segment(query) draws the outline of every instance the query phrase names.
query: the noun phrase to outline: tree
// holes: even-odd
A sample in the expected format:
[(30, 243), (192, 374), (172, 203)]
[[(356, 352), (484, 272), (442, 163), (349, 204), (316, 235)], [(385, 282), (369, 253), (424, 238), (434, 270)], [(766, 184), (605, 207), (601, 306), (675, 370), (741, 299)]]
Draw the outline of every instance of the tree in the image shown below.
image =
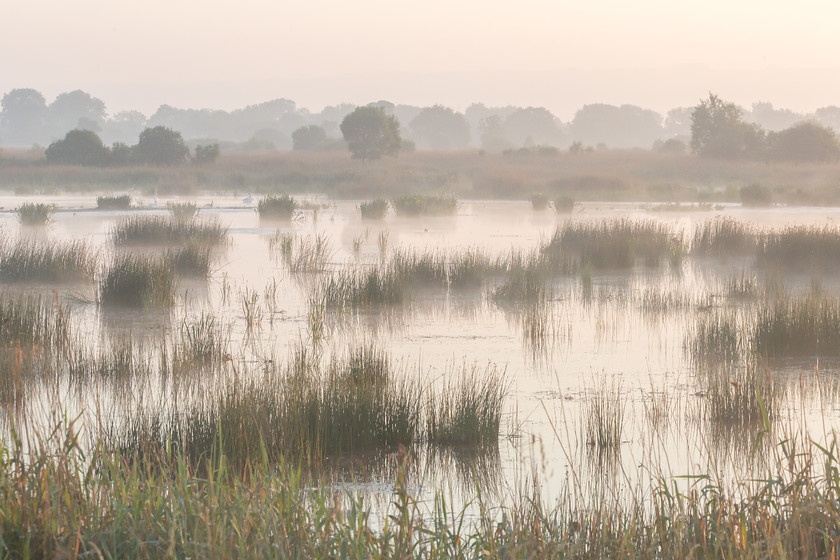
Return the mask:
[(479, 122), (477, 127), (480, 137), (481, 145), (482, 149), (500, 151), (508, 148), (501, 122), (501, 116), (494, 114), (483, 118)]
[(325, 129), (316, 125), (311, 125), (298, 128), (292, 134), (293, 150), (307, 151), (318, 150), (322, 148), (327, 143), (328, 139)]
[(799, 162), (830, 162), (840, 160), (840, 146), (833, 130), (813, 122), (803, 122), (781, 131), (769, 134), (767, 140), (769, 158), (777, 160)]
[(422, 109), (410, 123), (409, 127), (418, 146), (423, 149), (435, 149), (440, 150), (463, 149), (469, 145), (471, 132), (469, 124), (463, 115), (441, 105), (436, 105)]
[(100, 131), (106, 115), (106, 107), (103, 101), (81, 90), (77, 90), (59, 94), (49, 106), (49, 128), (55, 135), (61, 135), (72, 129), (83, 128), (96, 132)]
[(356, 109), (342, 120), (340, 128), (354, 159), (371, 160), (379, 159), (382, 155), (395, 156), (399, 154), (401, 143), (398, 120), (394, 116), (388, 115), (382, 107), (364, 106)]
[(724, 101), (710, 92), (708, 99), (703, 100), (692, 110), (691, 139), (691, 148), (694, 153), (705, 156), (734, 159), (741, 158), (755, 158), (761, 155), (764, 143), (764, 131), (756, 125), (745, 123), (742, 118), (742, 110), (733, 103)]
[(195, 154), (193, 158), (193, 163), (197, 165), (203, 165), (213, 163), (217, 160), (220, 154), (220, 148), (218, 143), (214, 143), (207, 145), (197, 145), (195, 148)]
[(541, 107), (528, 107), (518, 109), (507, 116), (503, 123), (504, 136), (515, 145), (522, 146), (529, 142), (540, 145), (559, 145), (563, 136), (556, 117), (546, 109)]
[(42, 94), (35, 89), (14, 89), (5, 94), (2, 99), (2, 113), (0, 113), (0, 123), (4, 131), (4, 140), (7, 145), (22, 146), (30, 146), (34, 143), (41, 141), (46, 121), (47, 107), (45, 100)]
[(106, 164), (109, 155), (109, 151), (95, 132), (88, 130), (75, 129), (66, 133), (64, 139), (54, 142), (47, 148), (45, 155), (47, 162), (53, 164), (92, 166), (97, 166)]
[(189, 156), (189, 151), (180, 133), (164, 126), (157, 126), (153, 128), (147, 128), (140, 133), (138, 142), (133, 151), (134, 157), (138, 163), (152, 165), (177, 165), (186, 162)]
[(589, 145), (596, 145), (600, 143), (608, 143), (611, 147), (622, 148), (647, 147), (662, 135), (662, 116), (656, 112), (631, 105), (616, 106), (605, 104), (587, 104), (577, 111), (571, 124), (572, 136), (577, 140)]

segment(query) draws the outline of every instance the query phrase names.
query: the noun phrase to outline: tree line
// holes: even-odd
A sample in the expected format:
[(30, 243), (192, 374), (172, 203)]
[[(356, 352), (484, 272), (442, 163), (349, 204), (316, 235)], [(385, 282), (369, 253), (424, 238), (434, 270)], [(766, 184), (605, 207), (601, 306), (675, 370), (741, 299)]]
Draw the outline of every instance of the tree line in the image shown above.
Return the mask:
[[(604, 148), (642, 147), (664, 152), (692, 151), (703, 156), (758, 159), (835, 160), (834, 131), (840, 127), (840, 107), (828, 106), (807, 115), (773, 107), (770, 103), (755, 103), (750, 111), (711, 94), (694, 107), (674, 108), (665, 115), (631, 105), (590, 104), (583, 106), (567, 124), (542, 107), (490, 107), (475, 103), (461, 113), (440, 104), (424, 108), (379, 101), (364, 106), (393, 119), (389, 148), (376, 148), (380, 155), (413, 149), (458, 150), (473, 147), (494, 151), (539, 147), (554, 147), (580, 151)], [(314, 114), (283, 98), (231, 111), (177, 109), (163, 104), (150, 118), (134, 110), (108, 114), (104, 102), (80, 90), (62, 93), (50, 105), (36, 89), (15, 89), (3, 95), (0, 113), (0, 146), (28, 146), (48, 143), (47, 158), (55, 162), (82, 162), (86, 165), (169, 164), (191, 161), (198, 163), (213, 161), (221, 150), (349, 150), (366, 160), (378, 156), (353, 148), (344, 129), (345, 120), (361, 108), (348, 104), (327, 107)], [(171, 156), (154, 155), (148, 146), (162, 144), (172, 140)], [(372, 112), (362, 122), (371, 123)], [(179, 134), (176, 143), (170, 133)]]

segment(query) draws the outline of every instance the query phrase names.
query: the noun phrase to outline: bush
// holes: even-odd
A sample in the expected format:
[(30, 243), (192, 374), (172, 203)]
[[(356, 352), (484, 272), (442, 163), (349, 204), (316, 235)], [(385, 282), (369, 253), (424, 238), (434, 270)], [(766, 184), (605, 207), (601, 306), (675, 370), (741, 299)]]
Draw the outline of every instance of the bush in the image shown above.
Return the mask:
[(76, 129), (68, 132), (63, 140), (59, 140), (51, 144), (46, 150), (45, 155), (47, 162), (51, 164), (57, 164), (91, 166), (98, 166), (107, 163), (109, 152), (97, 134), (93, 131)]
[(739, 191), (740, 196), (743, 206), (770, 206), (772, 199), (772, 194), (768, 188), (758, 184), (753, 184), (742, 187)]
[(200, 165), (209, 164), (215, 162), (218, 158), (220, 154), (220, 150), (218, 142), (207, 146), (197, 145), (195, 149), (195, 154), (193, 158), (193, 163)]

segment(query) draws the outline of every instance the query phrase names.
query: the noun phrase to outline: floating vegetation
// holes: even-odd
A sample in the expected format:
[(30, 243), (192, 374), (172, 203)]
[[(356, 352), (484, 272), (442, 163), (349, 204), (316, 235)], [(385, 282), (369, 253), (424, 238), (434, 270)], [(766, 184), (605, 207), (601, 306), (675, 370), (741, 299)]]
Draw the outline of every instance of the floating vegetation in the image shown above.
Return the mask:
[(118, 255), (107, 269), (99, 282), (99, 303), (108, 306), (122, 306), (143, 308), (169, 307), (175, 302), (176, 284), (175, 268), (167, 258), (137, 255)]
[(387, 200), (383, 198), (377, 198), (373, 200), (364, 202), (359, 205), (359, 210), (363, 220), (381, 220), (385, 218), (389, 208), (389, 204)]
[(262, 198), (258, 203), (257, 210), (261, 219), (277, 220), (282, 221), (290, 221), (299, 207), (298, 203), (288, 194), (280, 195), (268, 195)]
[(20, 223), (25, 226), (43, 226), (53, 222), (54, 208), (52, 205), (44, 203), (34, 203), (28, 202), (23, 204), (18, 208), (17, 212)]
[(10, 282), (45, 282), (50, 283), (84, 281), (92, 280), (98, 264), (99, 254), (83, 241), (58, 242), (50, 241), (41, 242), (24, 237), (17, 240), (14, 244), (4, 247), (0, 256), (0, 279)]
[(454, 195), (410, 194), (393, 199), (391, 202), (398, 215), (413, 217), (418, 216), (444, 216), (456, 214), (459, 205), (457, 199)]
[(130, 195), (124, 194), (125, 195), (105, 196), (97, 196), (97, 209), (104, 210), (126, 210), (130, 209), (132, 200)]
[(195, 220), (179, 220), (164, 216), (133, 216), (120, 222), (114, 226), (110, 233), (113, 243), (118, 246), (133, 246), (142, 245), (153, 246), (184, 245), (191, 244), (195, 245), (214, 246), (221, 245), (227, 242), (228, 228), (224, 226), (217, 220), (201, 221)]

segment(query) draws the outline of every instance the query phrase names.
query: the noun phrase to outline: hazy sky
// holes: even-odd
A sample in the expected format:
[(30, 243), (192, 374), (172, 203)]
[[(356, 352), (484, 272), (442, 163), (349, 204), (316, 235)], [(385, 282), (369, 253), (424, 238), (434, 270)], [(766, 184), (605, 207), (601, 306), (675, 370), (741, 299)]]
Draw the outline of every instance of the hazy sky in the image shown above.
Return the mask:
[(111, 112), (135, 107), (149, 114), (161, 104), (228, 109), (286, 96), (313, 110), (339, 102), (364, 103), (381, 99), (417, 105), (445, 104), (462, 110), (472, 102), (544, 106), (566, 120), (584, 103), (631, 103), (663, 111), (678, 105), (693, 105), (710, 90), (746, 106), (761, 100), (804, 112), (840, 101), (840, 32), (840, 3), (835, 1), (601, 0), (558, 1), (432, 0), (411, 3), (398, 0), (309, 0), (297, 2), (260, 0), (3, 0), (0, 40), (0, 94), (17, 87), (38, 88), (50, 102), (57, 93), (80, 88), (104, 100)]

